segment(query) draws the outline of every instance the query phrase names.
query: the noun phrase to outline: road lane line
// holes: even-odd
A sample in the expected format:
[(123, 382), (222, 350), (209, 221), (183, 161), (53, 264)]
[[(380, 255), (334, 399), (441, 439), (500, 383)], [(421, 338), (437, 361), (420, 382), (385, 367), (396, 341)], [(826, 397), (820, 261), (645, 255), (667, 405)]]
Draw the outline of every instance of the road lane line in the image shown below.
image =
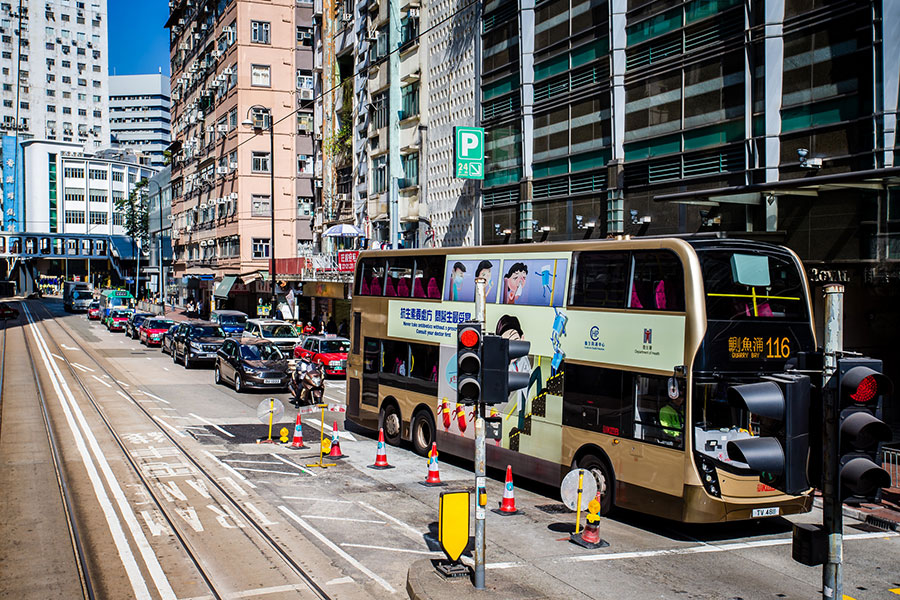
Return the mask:
[(348, 522), (378, 524), (383, 525), (387, 523), (384, 521), (376, 520), (358, 519), (345, 517), (341, 517), (322, 515), (303, 514), (305, 515), (301, 515), (302, 518), (328, 520)]
[[(51, 362), (45, 353), (45, 365), (49, 365), (64, 392), (64, 396), (70, 406), (91, 451), (115, 500), (123, 519), (162, 600), (176, 600), (176, 596), (163, 570), (138, 521), (133, 509), (129, 503), (99, 444), (69, 386), (55, 362)], [(26, 312), (38, 347), (48, 354), (49, 349), (43, 335), (36, 326), (30, 313), (26, 307)]]
[(308, 497), (288, 496), (282, 496), (282, 499), (294, 500), (311, 501), (326, 502), (344, 504), (354, 504), (350, 501), (333, 499), (317, 498)]
[(403, 548), (387, 547), (371, 545), (351, 543), (341, 543), (341, 547), (348, 547), (369, 549), (394, 552), (426, 555), (439, 556), (443, 556), (444, 553), (439, 551), (426, 551), (409, 549)]
[(418, 538), (422, 540), (423, 532), (418, 531), (408, 524), (398, 519), (363, 501), (357, 502), (362, 506), (389, 520), (402, 528), (410, 532)]
[(119, 380), (113, 380), (117, 383), (127, 388), (130, 387), (129, 384)]
[(274, 453), (270, 454), (280, 461), (284, 463), (295, 467), (301, 471), (308, 474), (312, 476), (316, 476), (317, 474), (301, 466)]
[(59, 360), (66, 362), (66, 359), (63, 357), (54, 353), (50, 353), (51, 355), (52, 356)]
[(97, 381), (109, 388), (113, 387), (112, 386), (102, 379), (99, 378), (93, 375), (90, 377), (92, 377)]
[(254, 460), (232, 459), (224, 459), (225, 462), (229, 463), (252, 464), (256, 464), (273, 465), (276, 464), (269, 460), (263, 461)]
[[(302, 591), (310, 589), (302, 584), (288, 584), (286, 585), (276, 586), (243, 591), (233, 592), (228, 593), (225, 597), (229, 599), (251, 598), (257, 596), (297, 591)], [(213, 600), (213, 596), (208, 595), (186, 598), (181, 600)]]
[(233, 468), (222, 461), (217, 457), (208, 451), (203, 451), (207, 456), (216, 462), (230, 473), (246, 483), (250, 488), (256, 488), (257, 486), (250, 481), (248, 479)]
[(211, 426), (225, 435), (229, 437), (234, 438), (235, 436), (227, 431), (223, 429), (214, 423), (208, 420), (193, 413), (189, 413), (189, 415), (210, 426)]
[(131, 399), (127, 394), (120, 390), (117, 390), (118, 395), (119, 395), (127, 400), (131, 400)]
[(277, 508), (283, 512), (308, 532), (314, 536), (357, 569), (391, 593), (396, 593), (396, 590), (388, 582), (368, 568), (345, 551), (323, 534), (314, 528), (287, 507), (282, 505)]
[(94, 372), (94, 369), (85, 366), (75, 362), (70, 363), (77, 368), (78, 368), (84, 371)]
[(289, 476), (298, 476), (293, 473), (274, 470), (260, 469), (251, 468), (247, 467), (234, 467), (234, 469), (238, 471), (255, 472), (275, 473), (277, 474)]
[(167, 404), (171, 404), (167, 400), (145, 391), (143, 391), (143, 393), (151, 398), (164, 403)]
[(177, 435), (181, 437), (187, 437), (186, 435), (168, 423), (160, 417), (154, 415), (153, 418), (155, 420), (171, 431)]

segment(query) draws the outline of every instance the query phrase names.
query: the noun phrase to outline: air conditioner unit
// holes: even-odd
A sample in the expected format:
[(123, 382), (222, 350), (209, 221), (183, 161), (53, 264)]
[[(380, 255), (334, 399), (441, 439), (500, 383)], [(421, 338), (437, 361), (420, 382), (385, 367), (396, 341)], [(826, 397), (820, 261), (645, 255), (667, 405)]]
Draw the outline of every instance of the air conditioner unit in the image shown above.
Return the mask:
[(167, 220), (171, 222), (173, 222), (175, 219), (173, 215), (168, 215)]
[(201, 39), (202, 35), (199, 33), (194, 33), (193, 36), (194, 39), (199, 41)]
[(309, 89), (301, 89), (300, 92), (300, 99), (303, 100), (313, 100), (314, 96), (314, 94), (313, 90)]
[(227, 81), (227, 76), (223, 74), (221, 74), (216, 77), (216, 80), (223, 83)]
[(365, 40), (366, 41), (370, 43), (373, 43), (377, 42), (377, 38), (378, 36), (377, 31), (373, 30), (369, 31), (368, 30)]
[(235, 192), (233, 192), (229, 195), (229, 199), (232, 200), (237, 200), (238, 198), (238, 194)]
[(202, 31), (206, 31), (208, 29), (208, 25), (206, 23), (202, 23), (200, 26), (200, 30)]
[(217, 131), (220, 133), (227, 133), (228, 131), (228, 126), (225, 124), (219, 124), (217, 127)]
[(229, 171), (228, 167), (220, 166), (216, 168), (216, 173), (222, 175), (228, 174), (230, 172)]
[(233, 170), (238, 168), (238, 164), (237, 162), (233, 162), (229, 164), (229, 168)]
[(233, 69), (230, 67), (228, 67), (223, 70), (222, 74), (226, 76), (230, 76), (234, 74)]
[(215, 88), (216, 88), (220, 87), (221, 83), (218, 79), (215, 79), (211, 81), (210, 85)]

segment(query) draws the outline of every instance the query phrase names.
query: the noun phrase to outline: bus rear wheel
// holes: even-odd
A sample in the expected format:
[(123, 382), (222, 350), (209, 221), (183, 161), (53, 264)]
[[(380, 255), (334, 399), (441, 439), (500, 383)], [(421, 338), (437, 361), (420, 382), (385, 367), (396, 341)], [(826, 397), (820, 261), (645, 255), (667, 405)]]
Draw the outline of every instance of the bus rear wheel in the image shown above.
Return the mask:
[(387, 403), (382, 406), (380, 422), (384, 432), (386, 442), (395, 446), (399, 446), (401, 441), (402, 427), (402, 422), (399, 410), (395, 404), (391, 403)]
[(615, 486), (615, 480), (612, 471), (607, 462), (593, 455), (586, 455), (578, 461), (578, 467), (585, 469), (593, 476), (597, 486), (597, 499), (600, 503), (601, 507), (600, 515), (605, 515), (609, 513), (613, 505), (613, 498)]
[(436, 439), (436, 430), (435, 423), (430, 411), (424, 409), (417, 412), (413, 419), (412, 432), (411, 436), (415, 452), (421, 456), (427, 456), (433, 443)]

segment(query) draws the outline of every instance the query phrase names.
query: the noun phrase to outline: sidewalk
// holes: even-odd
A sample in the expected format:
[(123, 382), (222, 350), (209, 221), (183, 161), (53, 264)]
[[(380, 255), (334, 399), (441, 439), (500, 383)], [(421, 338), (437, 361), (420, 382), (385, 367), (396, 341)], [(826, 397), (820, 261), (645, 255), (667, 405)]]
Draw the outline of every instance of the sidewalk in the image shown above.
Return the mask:
[[(843, 504), (843, 515), (882, 529), (900, 532), (900, 488), (888, 488), (883, 490), (881, 504), (864, 503), (859, 505)], [(823, 504), (821, 496), (817, 491), (814, 501), (814, 505), (821, 509)]]

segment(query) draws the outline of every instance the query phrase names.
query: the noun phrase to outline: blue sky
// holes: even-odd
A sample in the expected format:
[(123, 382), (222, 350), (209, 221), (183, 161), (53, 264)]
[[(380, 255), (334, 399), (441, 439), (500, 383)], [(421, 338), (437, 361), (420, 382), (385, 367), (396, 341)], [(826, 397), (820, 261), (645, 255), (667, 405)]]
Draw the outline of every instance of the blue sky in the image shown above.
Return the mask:
[(123, 75), (157, 73), (161, 66), (163, 74), (170, 74), (168, 30), (163, 28), (169, 13), (167, 0), (108, 0), (109, 70), (110, 74)]

